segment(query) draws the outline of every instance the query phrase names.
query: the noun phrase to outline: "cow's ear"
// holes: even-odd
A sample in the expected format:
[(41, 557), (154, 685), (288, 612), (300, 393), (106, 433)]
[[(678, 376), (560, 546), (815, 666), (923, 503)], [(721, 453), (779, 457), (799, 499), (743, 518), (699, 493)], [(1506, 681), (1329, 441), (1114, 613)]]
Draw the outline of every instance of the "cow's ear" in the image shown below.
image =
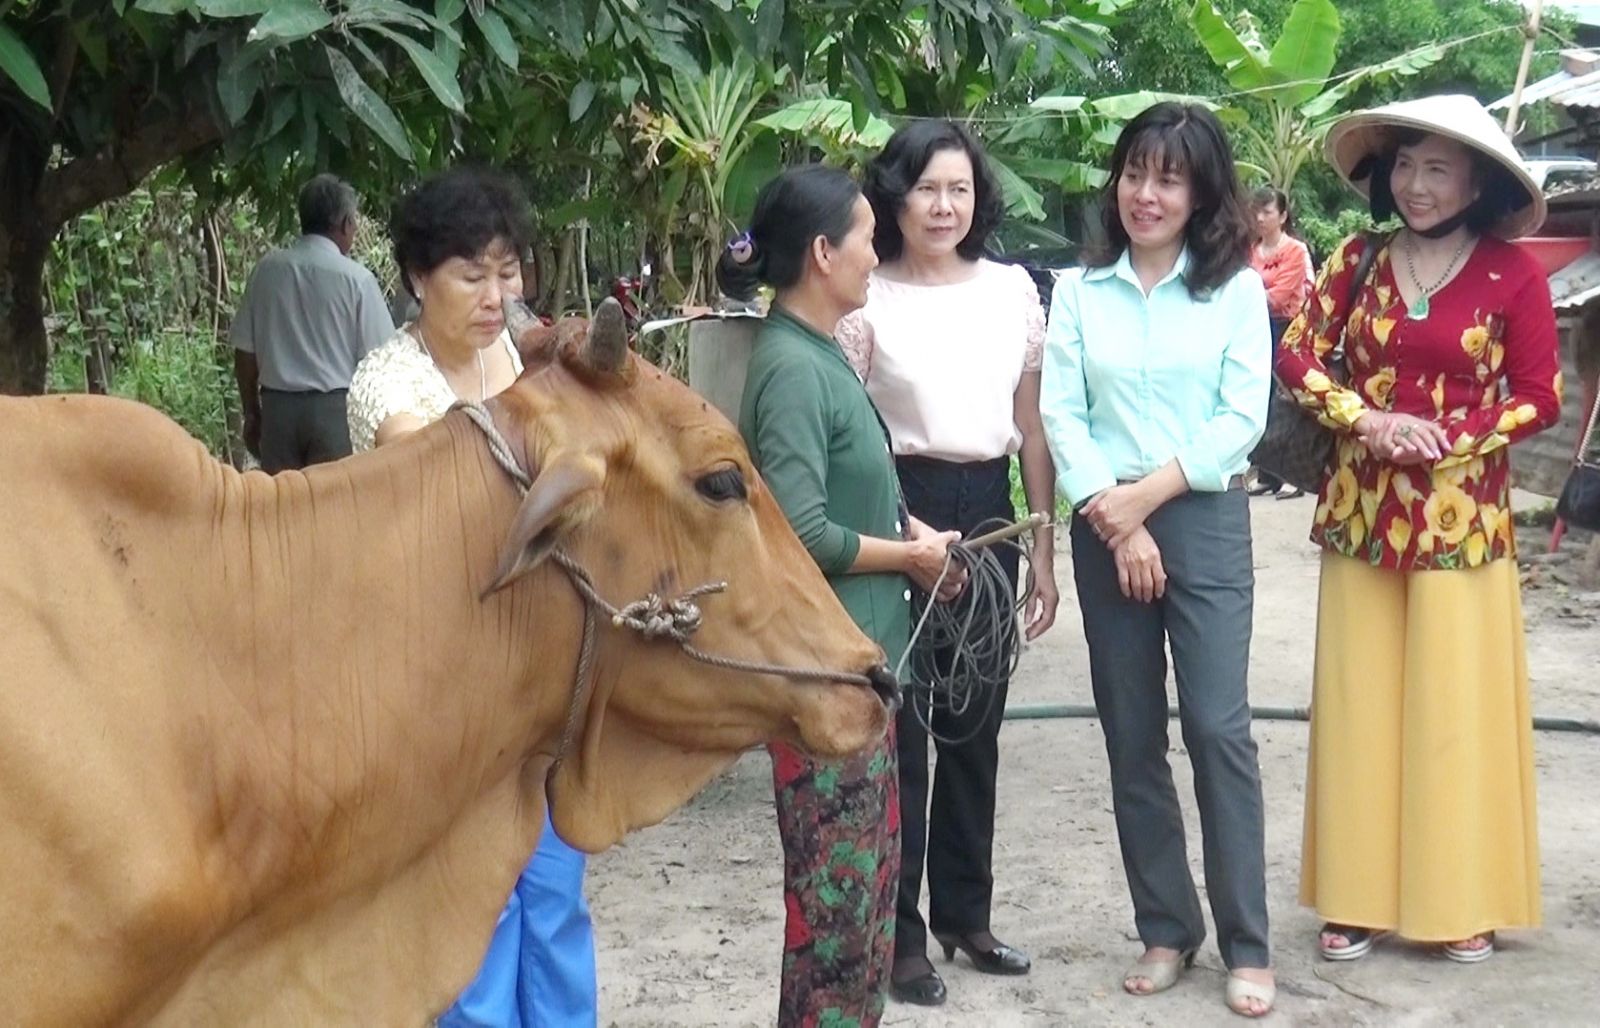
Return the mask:
[(605, 478), (605, 465), (598, 457), (585, 454), (559, 454), (545, 462), (524, 498), (502, 548), (500, 560), (493, 582), (485, 592), (486, 596), (504, 588), (536, 567), (571, 529), (588, 518), (599, 507)]

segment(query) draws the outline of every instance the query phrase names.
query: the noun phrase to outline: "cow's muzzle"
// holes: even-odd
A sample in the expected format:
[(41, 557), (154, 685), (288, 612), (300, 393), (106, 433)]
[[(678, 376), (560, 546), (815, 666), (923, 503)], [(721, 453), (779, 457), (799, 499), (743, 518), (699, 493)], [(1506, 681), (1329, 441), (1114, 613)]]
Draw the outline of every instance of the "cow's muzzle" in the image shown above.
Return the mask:
[(901, 705), (902, 700), (900, 684), (887, 665), (877, 665), (867, 671), (870, 687), (891, 713), (897, 711)]

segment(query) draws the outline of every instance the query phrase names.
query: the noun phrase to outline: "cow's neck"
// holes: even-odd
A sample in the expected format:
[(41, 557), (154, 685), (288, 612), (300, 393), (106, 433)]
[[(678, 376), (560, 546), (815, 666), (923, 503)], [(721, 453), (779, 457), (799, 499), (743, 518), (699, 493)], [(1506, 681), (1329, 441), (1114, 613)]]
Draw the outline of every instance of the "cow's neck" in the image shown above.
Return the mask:
[[(225, 548), (249, 562), (230, 582), (251, 582), (250, 590), (230, 588), (213, 602), (234, 605), (238, 640), (258, 640), (255, 650), (234, 655), (249, 674), (229, 676), (241, 691), (236, 708), (220, 708), (233, 740), (220, 751), (242, 755), (233, 767), (219, 768), (218, 795), (265, 806), (229, 821), (247, 835), (250, 825), (293, 816), (310, 851), (279, 853), (285, 832), (231, 839), (228, 849), (257, 864), (251, 876), (265, 888), (333, 845), (343, 852), (357, 852), (366, 840), (403, 836), (424, 845), (491, 793), (517, 790), (531, 818), (542, 808), (542, 771), (560, 733), (571, 692), (583, 608), (555, 568), (542, 568), (497, 595), (480, 600), (519, 499), (505, 472), (493, 463), (475, 426), (453, 417), (394, 448), (297, 476), (244, 480), (249, 518), (240, 522), (245, 536)], [(272, 796), (277, 783), (288, 783), (291, 794)]]

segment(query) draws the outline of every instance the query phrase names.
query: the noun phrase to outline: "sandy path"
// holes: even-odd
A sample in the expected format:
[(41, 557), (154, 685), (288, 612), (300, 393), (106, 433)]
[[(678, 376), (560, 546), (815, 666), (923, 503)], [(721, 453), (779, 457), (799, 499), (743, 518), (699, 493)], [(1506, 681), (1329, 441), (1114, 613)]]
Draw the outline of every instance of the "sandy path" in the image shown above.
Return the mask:
[[(1278, 1024), (1600, 1024), (1600, 863), (1600, 737), (1543, 731), (1537, 736), (1546, 929), (1503, 937), (1499, 954), (1483, 966), (1461, 967), (1407, 944), (1388, 944), (1371, 958), (1350, 966), (1328, 965), (1313, 956), (1314, 914), (1295, 905), (1306, 729), (1300, 722), (1262, 722), (1257, 725), (1266, 797), (1269, 886), (1280, 988)], [(1147, 1000), (1125, 997), (1118, 986), (1122, 968), (1138, 952), (1111, 817), (1102, 741), (1096, 721), (1009, 721), (1002, 734), (995, 927), (1004, 938), (1034, 954), (1034, 971), (1024, 978), (989, 978), (933, 954), (950, 988), (950, 1002), (937, 1012), (891, 1004), (886, 1025), (983, 1025), (1242, 1024), (1221, 1006), (1222, 968), (1214, 947), (1205, 948), (1195, 971), (1170, 992)], [(773, 1022), (781, 935), (780, 859), (765, 755), (749, 755), (670, 821), (593, 860), (588, 885), (599, 942), (602, 1023), (621, 1026), (763, 1025)], [(1257, 705), (1302, 706), (1308, 699), (1317, 556), (1305, 537), (1312, 501), (1253, 501), (1258, 586), (1251, 697)], [(1562, 569), (1541, 565), (1526, 597), (1536, 713), (1600, 719), (1600, 595), (1561, 583)], [(1070, 558), (1057, 557), (1064, 600), (1057, 627), (1025, 655), (1010, 703), (1090, 703), (1086, 653), (1071, 585)], [(1188, 765), (1178, 745), (1173, 764), (1187, 813), (1197, 881), (1198, 843)]]

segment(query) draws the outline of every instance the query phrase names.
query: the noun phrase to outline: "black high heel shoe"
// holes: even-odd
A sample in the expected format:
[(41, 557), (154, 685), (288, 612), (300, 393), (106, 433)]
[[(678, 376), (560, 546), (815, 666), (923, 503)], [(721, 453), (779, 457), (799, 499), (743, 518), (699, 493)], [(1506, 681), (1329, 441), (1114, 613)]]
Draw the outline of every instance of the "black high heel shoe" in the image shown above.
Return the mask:
[(891, 973), (890, 992), (894, 999), (900, 1002), (930, 1007), (943, 1005), (947, 998), (947, 990), (942, 978), (925, 958), (921, 958), (922, 965), (928, 967), (925, 973), (897, 982)]
[(1031, 960), (1028, 954), (996, 940), (993, 947), (985, 949), (979, 948), (968, 936), (935, 934), (935, 938), (943, 948), (947, 960), (953, 961), (955, 951), (959, 949), (969, 957), (980, 972), (995, 975), (1025, 975), (1031, 970)]

